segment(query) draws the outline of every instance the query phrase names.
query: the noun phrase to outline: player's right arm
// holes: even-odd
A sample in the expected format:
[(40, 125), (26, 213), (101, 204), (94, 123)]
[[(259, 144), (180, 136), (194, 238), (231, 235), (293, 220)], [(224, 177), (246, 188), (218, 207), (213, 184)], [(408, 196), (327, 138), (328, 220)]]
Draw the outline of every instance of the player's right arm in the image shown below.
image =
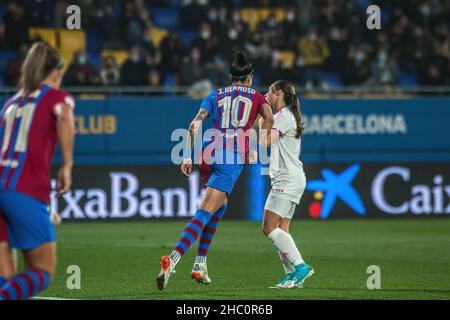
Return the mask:
[(192, 171), (192, 154), (193, 144), (194, 138), (198, 131), (202, 122), (207, 118), (209, 113), (207, 109), (201, 107), (198, 113), (191, 123), (188, 129), (189, 133), (187, 139), (185, 147), (185, 153), (183, 161), (181, 167), (182, 174), (188, 177)]
[(61, 195), (69, 191), (71, 184), (71, 173), (73, 165), (73, 154), (74, 132), (74, 123), (73, 106), (66, 103), (61, 103), (56, 106), (55, 110), (57, 133), (58, 139), (60, 143), (63, 163), (58, 172), (56, 188), (58, 195)]

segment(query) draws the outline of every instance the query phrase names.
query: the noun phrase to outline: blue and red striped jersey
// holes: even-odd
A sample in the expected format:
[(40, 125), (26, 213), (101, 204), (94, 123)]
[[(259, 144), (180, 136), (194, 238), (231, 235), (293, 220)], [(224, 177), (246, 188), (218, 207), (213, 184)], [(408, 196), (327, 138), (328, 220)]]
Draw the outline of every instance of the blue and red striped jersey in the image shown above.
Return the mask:
[[(244, 150), (238, 145), (237, 141), (241, 141), (239, 135), (244, 135), (247, 130), (251, 129), (258, 115), (262, 113), (262, 104), (269, 104), (265, 96), (248, 86), (244, 85), (230, 85), (214, 91), (205, 98), (201, 104), (200, 109), (206, 109), (211, 120), (214, 128), (225, 134), (227, 133), (231, 134), (235, 132), (232, 144), (228, 137), (219, 141), (215, 136), (205, 143), (210, 145), (214, 144), (214, 148), (230, 149), (228, 145), (233, 144), (232, 148), (234, 152), (244, 153)], [(248, 155), (248, 142), (245, 146), (246, 159)]]
[(49, 203), (50, 189), (50, 166), (57, 140), (56, 116), (58, 105), (67, 104), (74, 107), (74, 99), (67, 93), (43, 84), (39, 89), (28, 96), (24, 96), (19, 92), (6, 102), (0, 113), (0, 139), (1, 143), (0, 156), (0, 190), (21, 192), (31, 196), (45, 203)]

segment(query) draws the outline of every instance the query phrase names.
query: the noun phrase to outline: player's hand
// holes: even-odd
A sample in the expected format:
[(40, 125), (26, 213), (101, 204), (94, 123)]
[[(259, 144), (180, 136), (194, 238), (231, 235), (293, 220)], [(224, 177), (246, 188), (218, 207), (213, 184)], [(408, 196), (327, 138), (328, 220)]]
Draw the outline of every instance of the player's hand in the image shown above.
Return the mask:
[(189, 178), (190, 173), (192, 172), (192, 160), (190, 159), (184, 159), (181, 165), (181, 170), (182, 174), (188, 178)]
[(60, 196), (68, 192), (70, 189), (72, 182), (71, 178), (71, 174), (72, 166), (70, 165), (62, 165), (58, 172), (57, 177), (56, 187), (57, 195)]
[(62, 218), (61, 217), (58, 213), (54, 212), (53, 212), (50, 217), (51, 222), (56, 226), (60, 226), (62, 222)]
[(201, 124), (202, 124), (202, 120), (193, 120), (190, 125), (190, 131), (191, 129), (193, 133), (194, 132), (197, 131)]
[(250, 150), (249, 153), (249, 163), (252, 164), (258, 163), (257, 162), (258, 158), (258, 154), (256, 150)]

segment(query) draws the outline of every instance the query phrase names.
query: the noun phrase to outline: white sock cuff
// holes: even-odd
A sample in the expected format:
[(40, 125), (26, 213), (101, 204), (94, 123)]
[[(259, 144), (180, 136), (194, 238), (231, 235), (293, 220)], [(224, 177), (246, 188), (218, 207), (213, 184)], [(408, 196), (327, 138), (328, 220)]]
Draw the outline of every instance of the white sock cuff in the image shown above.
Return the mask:
[(282, 234), (282, 229), (278, 228), (274, 229), (268, 236), (268, 238), (272, 240), (274, 243), (278, 237), (281, 232)]
[(202, 263), (206, 264), (207, 257), (205, 256), (199, 256), (197, 255), (195, 259), (195, 263)]

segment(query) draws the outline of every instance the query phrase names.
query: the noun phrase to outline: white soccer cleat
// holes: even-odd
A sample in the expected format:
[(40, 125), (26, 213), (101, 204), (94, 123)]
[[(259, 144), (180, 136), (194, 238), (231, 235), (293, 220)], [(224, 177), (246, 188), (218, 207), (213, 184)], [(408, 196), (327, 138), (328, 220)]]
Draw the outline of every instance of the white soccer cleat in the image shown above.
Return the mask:
[(161, 269), (161, 270), (156, 280), (156, 282), (158, 289), (162, 291), (166, 288), (170, 275), (175, 272), (174, 268), (175, 268), (173, 261), (171, 260), (169, 256), (163, 256), (160, 261)]
[(191, 273), (191, 278), (194, 279), (199, 283), (206, 284), (210, 284), (211, 280), (208, 275), (206, 263), (195, 263)]

